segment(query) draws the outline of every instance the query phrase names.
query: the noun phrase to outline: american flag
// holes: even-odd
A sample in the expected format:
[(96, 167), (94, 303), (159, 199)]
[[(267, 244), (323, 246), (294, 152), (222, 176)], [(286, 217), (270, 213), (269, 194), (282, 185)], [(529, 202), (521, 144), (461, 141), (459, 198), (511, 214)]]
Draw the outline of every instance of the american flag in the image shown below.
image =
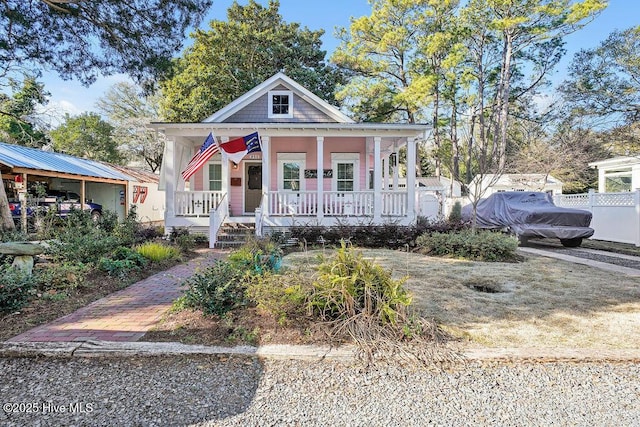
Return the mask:
[(211, 132), (198, 151), (189, 162), (185, 170), (181, 174), (184, 180), (186, 181), (202, 167), (215, 153), (219, 152), (219, 148)]

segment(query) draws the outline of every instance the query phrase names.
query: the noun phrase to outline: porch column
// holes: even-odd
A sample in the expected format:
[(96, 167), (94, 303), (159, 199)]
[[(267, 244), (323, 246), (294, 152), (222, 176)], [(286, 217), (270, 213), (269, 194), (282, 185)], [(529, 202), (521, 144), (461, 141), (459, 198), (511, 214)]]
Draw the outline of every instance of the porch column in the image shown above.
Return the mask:
[(416, 216), (415, 214), (416, 192), (415, 186), (416, 178), (416, 139), (412, 138), (407, 138), (407, 182), (406, 186), (407, 190), (407, 214), (412, 221)]
[[(226, 152), (223, 150), (221, 150), (221, 177), (222, 175), (221, 190), (222, 192), (227, 195), (226, 202), (228, 205), (230, 201), (228, 191), (229, 193), (229, 184), (230, 180), (229, 171), (229, 161)], [(225, 136), (226, 137), (221, 137), (221, 143), (229, 142), (229, 137)]]
[(368, 190), (372, 189), (372, 185), (370, 173), (371, 165), (371, 161), (370, 157), (371, 155), (369, 143), (369, 138), (366, 138), (365, 147), (365, 171), (366, 169), (365, 178), (365, 185), (364, 189), (368, 191)]
[(383, 189), (384, 191), (388, 191), (389, 187), (389, 164), (390, 156), (388, 153), (383, 159)]
[(165, 221), (169, 218), (175, 217), (175, 202), (176, 180), (176, 174), (175, 170), (177, 165), (180, 160), (175, 157), (175, 142), (173, 138), (167, 138), (164, 156), (167, 160), (165, 161), (166, 169), (164, 170), (165, 178), (165, 187), (166, 195), (165, 200), (166, 204)]
[(381, 137), (374, 137), (374, 169), (373, 173), (374, 179), (374, 222), (381, 222), (382, 208), (382, 173), (381, 169), (382, 165), (381, 152)]
[(263, 194), (262, 213), (263, 217), (268, 217), (270, 213), (269, 204), (270, 175), (271, 171), (270, 158), (270, 136), (261, 136), (262, 164), (262, 196)]
[(324, 179), (323, 175), (324, 159), (324, 147), (323, 143), (324, 141), (324, 137), (317, 137), (317, 166), (316, 164), (317, 172), (317, 204), (316, 202), (317, 210), (317, 218), (320, 222), (324, 216)]
[(396, 144), (395, 149), (393, 171), (393, 190), (396, 191), (398, 190), (399, 172), (399, 149), (397, 145)]

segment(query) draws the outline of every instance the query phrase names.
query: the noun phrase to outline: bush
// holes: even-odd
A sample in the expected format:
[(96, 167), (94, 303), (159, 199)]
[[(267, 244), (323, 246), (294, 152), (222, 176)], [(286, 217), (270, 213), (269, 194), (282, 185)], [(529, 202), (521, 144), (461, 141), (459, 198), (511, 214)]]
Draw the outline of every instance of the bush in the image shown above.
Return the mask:
[(111, 276), (122, 278), (129, 272), (133, 270), (141, 270), (142, 267), (146, 265), (147, 261), (141, 254), (127, 247), (118, 247), (109, 258), (104, 257), (99, 259), (98, 266), (99, 269), (106, 272)]
[(333, 258), (323, 259), (318, 269), (318, 278), (314, 283), (310, 303), (311, 310), (323, 320), (345, 320), (358, 316), (372, 319), (379, 325), (389, 324), (393, 325), (405, 318), (405, 310), (411, 303), (412, 298), (403, 286), (405, 279), (398, 280), (392, 279), (390, 272), (375, 264), (363, 258), (362, 253), (348, 249), (344, 242)]
[(119, 245), (119, 240), (115, 237), (107, 235), (94, 228), (90, 230), (80, 228), (76, 229), (66, 229), (58, 236), (58, 240), (53, 242), (47, 251), (52, 257), (55, 262), (78, 262), (87, 264), (91, 264), (115, 250)]
[(34, 275), (40, 290), (44, 291), (52, 289), (58, 291), (71, 291), (83, 286), (89, 269), (88, 265), (81, 263), (77, 263), (65, 262), (60, 264), (51, 264), (37, 265), (34, 271)]
[(460, 202), (456, 201), (452, 207), (452, 209), (448, 217), (448, 221), (451, 222), (461, 222), (462, 220), (462, 207)]
[(180, 252), (177, 248), (154, 242), (147, 242), (140, 246), (135, 249), (137, 253), (138, 253), (147, 259), (153, 262), (160, 262), (169, 259), (174, 259), (180, 257)]
[(257, 308), (273, 315), (282, 326), (290, 319), (294, 319), (305, 314), (307, 297), (312, 286), (311, 277), (300, 274), (288, 273), (289, 274), (279, 275), (268, 272), (267, 273), (253, 277), (247, 285), (246, 292), (247, 297), (256, 303)]
[(247, 302), (245, 296), (245, 285), (242, 279), (244, 272), (235, 268), (232, 264), (226, 261), (218, 260), (213, 266), (209, 267), (187, 279), (184, 283), (188, 288), (184, 295), (184, 304), (188, 307), (201, 309), (206, 315), (221, 315), (234, 309), (240, 307), (245, 306)]
[(419, 217), (414, 225), (403, 226), (393, 222), (379, 225), (370, 224), (348, 225), (339, 223), (334, 226), (300, 225), (291, 227), (291, 237), (307, 243), (313, 245), (320, 241), (337, 245), (342, 240), (348, 241), (354, 245), (371, 248), (385, 248), (396, 249), (408, 246), (415, 247), (415, 241), (421, 235), (428, 232), (444, 232), (463, 229), (467, 227), (462, 221), (431, 221), (424, 217)]
[(185, 227), (174, 227), (171, 232), (169, 236), (169, 240), (177, 245), (182, 251), (186, 252), (190, 251), (194, 248), (196, 244), (196, 240), (195, 236), (190, 234), (189, 229)]
[(459, 257), (472, 260), (497, 262), (504, 261), (511, 261), (516, 259), (517, 240), (512, 237), (498, 232), (475, 230), (462, 230), (451, 233), (430, 233), (424, 234), (417, 239), (417, 245), (420, 252), (432, 255)]
[(31, 297), (34, 293), (35, 281), (32, 276), (7, 264), (2, 264), (0, 267), (0, 312), (7, 313), (15, 311), (20, 309), (26, 305)]

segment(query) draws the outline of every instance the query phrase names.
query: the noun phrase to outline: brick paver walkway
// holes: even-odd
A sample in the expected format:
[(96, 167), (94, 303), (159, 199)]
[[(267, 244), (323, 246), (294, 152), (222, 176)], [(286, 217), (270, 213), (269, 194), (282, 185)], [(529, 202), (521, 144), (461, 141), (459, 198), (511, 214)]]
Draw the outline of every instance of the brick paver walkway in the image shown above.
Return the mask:
[(224, 256), (223, 252), (215, 250), (208, 250), (195, 259), (149, 277), (126, 288), (94, 302), (87, 306), (47, 324), (39, 326), (10, 339), (9, 341), (19, 342), (81, 341), (90, 340), (119, 341), (136, 341), (155, 325), (170, 308), (173, 301), (182, 294), (180, 283), (199, 269), (212, 264), (215, 260)]

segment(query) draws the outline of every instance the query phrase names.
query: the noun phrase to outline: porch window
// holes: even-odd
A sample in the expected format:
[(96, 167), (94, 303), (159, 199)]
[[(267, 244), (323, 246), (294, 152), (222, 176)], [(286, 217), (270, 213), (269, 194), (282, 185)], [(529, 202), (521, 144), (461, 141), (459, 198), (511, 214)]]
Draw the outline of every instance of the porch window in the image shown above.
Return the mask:
[(305, 167), (306, 153), (278, 153), (278, 190), (296, 191), (300, 191), (304, 190), (303, 172)]
[(354, 165), (352, 161), (348, 163), (337, 163), (337, 191), (354, 191)]
[(222, 191), (222, 167), (221, 163), (210, 163), (208, 166), (208, 180), (209, 186), (208, 184), (209, 191)]
[(293, 118), (293, 95), (291, 91), (270, 91), (268, 95), (269, 102), (268, 103), (268, 118)]
[(359, 184), (359, 161), (360, 153), (332, 153), (332, 166), (334, 173), (332, 186), (334, 191), (345, 192), (357, 191), (360, 189)]

